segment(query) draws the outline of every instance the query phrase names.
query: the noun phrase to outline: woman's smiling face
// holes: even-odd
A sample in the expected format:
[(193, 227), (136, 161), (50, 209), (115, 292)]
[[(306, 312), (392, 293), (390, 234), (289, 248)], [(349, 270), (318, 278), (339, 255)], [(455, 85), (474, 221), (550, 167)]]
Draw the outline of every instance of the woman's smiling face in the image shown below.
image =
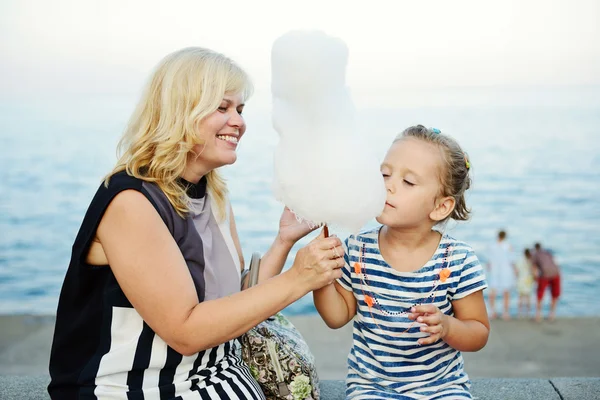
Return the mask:
[(206, 169), (211, 170), (226, 165), (233, 164), (237, 158), (236, 150), (239, 142), (246, 129), (246, 124), (242, 115), (244, 107), (241, 94), (226, 94), (221, 102), (218, 109), (203, 119), (198, 126), (198, 131), (199, 137), (205, 141), (204, 144), (195, 145), (188, 161), (195, 164), (200, 164)]

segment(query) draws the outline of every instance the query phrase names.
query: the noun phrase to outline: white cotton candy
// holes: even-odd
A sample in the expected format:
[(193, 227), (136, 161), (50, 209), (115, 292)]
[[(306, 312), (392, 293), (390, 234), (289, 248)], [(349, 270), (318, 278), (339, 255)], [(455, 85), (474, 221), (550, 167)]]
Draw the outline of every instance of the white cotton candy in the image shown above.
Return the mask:
[(273, 125), (280, 138), (275, 154), (274, 192), (277, 199), (285, 204), (301, 218), (316, 224), (322, 223), (347, 230), (352, 233), (358, 232), (367, 222), (381, 213), (385, 204), (386, 192), (378, 161), (365, 150), (356, 128), (354, 106), (345, 82), (345, 71), (349, 52), (344, 42), (320, 32), (293, 31), (281, 36), (274, 42), (272, 50), (272, 67)]

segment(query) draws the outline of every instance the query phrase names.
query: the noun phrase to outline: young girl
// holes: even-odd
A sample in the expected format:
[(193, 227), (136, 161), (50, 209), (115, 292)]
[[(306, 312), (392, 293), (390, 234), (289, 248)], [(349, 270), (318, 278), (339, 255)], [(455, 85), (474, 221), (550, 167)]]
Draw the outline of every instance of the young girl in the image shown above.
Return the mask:
[(519, 303), (518, 312), (519, 316), (529, 317), (531, 308), (531, 296), (533, 285), (533, 275), (532, 256), (529, 249), (525, 249), (523, 256), (516, 264), (517, 280), (517, 288), (519, 296)]
[(427, 398), (471, 399), (469, 378), (464, 370), (461, 351), (478, 351), (486, 344), (489, 333), (489, 323), (482, 292), (487, 287), (480, 262), (470, 246), (434, 229), (449, 219), (467, 220), (469, 212), (463, 195), (470, 185), (470, 164), (466, 155), (454, 140), (435, 129), (431, 130), (419, 125), (407, 129), (394, 140), (381, 167), (387, 189), (387, 198), (384, 210), (377, 220), (382, 226), (347, 238), (345, 242), (345, 265), (342, 278), (314, 292), (315, 306), (329, 328), (340, 328), (354, 318), (353, 345), (348, 358), (347, 399), (396, 399)]

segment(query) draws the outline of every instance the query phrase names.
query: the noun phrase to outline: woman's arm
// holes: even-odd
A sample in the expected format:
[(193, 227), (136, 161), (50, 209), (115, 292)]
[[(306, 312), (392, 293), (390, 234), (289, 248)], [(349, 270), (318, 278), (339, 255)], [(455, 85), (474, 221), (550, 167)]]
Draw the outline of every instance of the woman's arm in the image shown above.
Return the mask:
[(327, 326), (332, 329), (337, 329), (342, 327), (348, 323), (356, 314), (356, 301), (352, 292), (346, 290), (336, 282), (333, 283), (316, 290), (313, 293), (314, 305)]
[(286, 261), (290, 251), (297, 241), (315, 229), (310, 228), (306, 222), (299, 222), (296, 218), (292, 211), (285, 207), (282, 213), (279, 223), (279, 231), (272, 245), (261, 259), (258, 283), (263, 282), (268, 279), (281, 273), (283, 267)]
[(260, 263), (259, 275), (258, 282), (261, 283), (281, 273), (290, 251), (295, 242), (287, 242), (281, 239), (280, 235), (278, 234), (270, 248), (265, 253), (262, 257)]
[(245, 266), (244, 265), (244, 260), (243, 253), (236, 226), (235, 219), (232, 206), (230, 204), (230, 232), (240, 261), (240, 268), (242, 272)]
[(115, 197), (108, 207), (97, 230), (97, 234), (105, 252), (111, 268), (124, 293), (148, 325), (169, 345), (181, 354), (190, 355), (204, 349), (210, 348), (239, 336), (312, 290), (320, 287), (341, 275), (342, 262), (329, 258), (330, 247), (341, 246), (340, 239), (319, 237), (300, 250), (291, 269), (265, 283), (231, 296), (199, 303), (195, 288), (183, 256), (161, 218), (145, 196), (136, 191), (126, 190)]

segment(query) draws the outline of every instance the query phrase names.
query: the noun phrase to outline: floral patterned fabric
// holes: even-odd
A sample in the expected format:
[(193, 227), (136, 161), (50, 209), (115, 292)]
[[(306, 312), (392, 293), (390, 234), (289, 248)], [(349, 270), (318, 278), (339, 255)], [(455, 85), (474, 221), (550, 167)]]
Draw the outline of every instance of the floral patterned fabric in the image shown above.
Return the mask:
[(282, 399), (291, 400), (318, 400), (320, 396), (318, 377), (316, 371), (314, 357), (300, 333), (286, 317), (279, 313), (255, 327), (241, 337), (242, 347), (242, 357), (249, 367), (252, 374), (259, 384), (268, 400)]

